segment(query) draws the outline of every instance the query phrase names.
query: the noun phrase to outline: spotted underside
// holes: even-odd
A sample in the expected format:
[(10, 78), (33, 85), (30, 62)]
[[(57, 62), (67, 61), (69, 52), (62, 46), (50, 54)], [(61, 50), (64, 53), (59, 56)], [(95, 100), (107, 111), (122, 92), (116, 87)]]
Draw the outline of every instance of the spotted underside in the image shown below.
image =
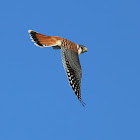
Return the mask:
[(75, 93), (79, 100), (82, 104), (84, 107), (85, 105), (86, 104), (82, 101), (81, 96), (81, 80), (82, 74), (81, 67), (79, 59), (78, 54), (64, 47), (62, 47), (61, 50), (62, 59), (63, 65), (66, 71), (66, 72), (70, 85)]

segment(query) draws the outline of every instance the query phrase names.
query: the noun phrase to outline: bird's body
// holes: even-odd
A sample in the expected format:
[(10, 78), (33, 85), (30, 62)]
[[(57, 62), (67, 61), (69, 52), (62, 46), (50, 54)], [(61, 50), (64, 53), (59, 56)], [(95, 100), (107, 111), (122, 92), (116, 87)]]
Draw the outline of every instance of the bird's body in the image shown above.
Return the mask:
[(29, 30), (30, 35), (33, 42), (35, 42), (35, 46), (36, 45), (40, 47), (53, 47), (55, 49), (61, 49), (61, 52), (63, 65), (66, 71), (68, 79), (70, 83), (70, 85), (75, 93), (79, 100), (82, 104), (84, 107), (85, 103), (82, 101), (81, 96), (81, 80), (82, 74), (81, 67), (78, 55), (87, 51), (87, 48), (85, 46), (81, 45), (79, 45), (68, 40), (67, 39), (56, 36), (49, 36), (41, 34), (31, 30)]

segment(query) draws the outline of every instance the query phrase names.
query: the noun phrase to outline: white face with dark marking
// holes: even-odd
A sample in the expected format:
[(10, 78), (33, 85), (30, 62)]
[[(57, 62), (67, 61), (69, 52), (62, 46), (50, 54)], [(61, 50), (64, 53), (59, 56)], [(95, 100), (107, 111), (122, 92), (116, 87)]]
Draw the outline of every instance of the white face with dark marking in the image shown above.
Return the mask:
[(77, 45), (78, 51), (78, 53), (79, 55), (85, 52), (87, 52), (87, 48), (85, 46), (81, 45)]

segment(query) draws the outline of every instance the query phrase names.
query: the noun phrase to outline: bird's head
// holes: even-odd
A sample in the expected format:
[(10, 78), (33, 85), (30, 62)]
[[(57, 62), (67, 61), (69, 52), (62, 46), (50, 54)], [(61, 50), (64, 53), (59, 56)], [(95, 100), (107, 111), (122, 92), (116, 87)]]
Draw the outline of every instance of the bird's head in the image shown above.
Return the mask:
[(85, 46), (81, 45), (79, 45), (78, 54), (83, 54), (81, 53), (87, 52), (87, 48)]

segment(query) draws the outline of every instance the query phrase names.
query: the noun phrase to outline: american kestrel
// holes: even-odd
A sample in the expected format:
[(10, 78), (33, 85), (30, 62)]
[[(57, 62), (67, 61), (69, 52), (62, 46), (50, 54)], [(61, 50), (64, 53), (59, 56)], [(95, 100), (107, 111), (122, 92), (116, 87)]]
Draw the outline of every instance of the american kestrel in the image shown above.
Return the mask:
[(28, 33), (30, 33), (31, 38), (33, 42), (35, 42), (34, 44), (40, 47), (53, 47), (53, 49), (61, 49), (62, 60), (64, 68), (66, 72), (70, 85), (81, 103), (82, 103), (83, 106), (85, 106), (85, 103), (82, 101), (81, 96), (81, 80), (82, 74), (81, 67), (78, 54), (79, 55), (85, 52), (87, 52), (87, 48), (85, 46), (74, 43), (64, 38), (63, 38), (56, 36), (50, 36), (44, 35), (34, 31), (30, 30), (28, 30)]

